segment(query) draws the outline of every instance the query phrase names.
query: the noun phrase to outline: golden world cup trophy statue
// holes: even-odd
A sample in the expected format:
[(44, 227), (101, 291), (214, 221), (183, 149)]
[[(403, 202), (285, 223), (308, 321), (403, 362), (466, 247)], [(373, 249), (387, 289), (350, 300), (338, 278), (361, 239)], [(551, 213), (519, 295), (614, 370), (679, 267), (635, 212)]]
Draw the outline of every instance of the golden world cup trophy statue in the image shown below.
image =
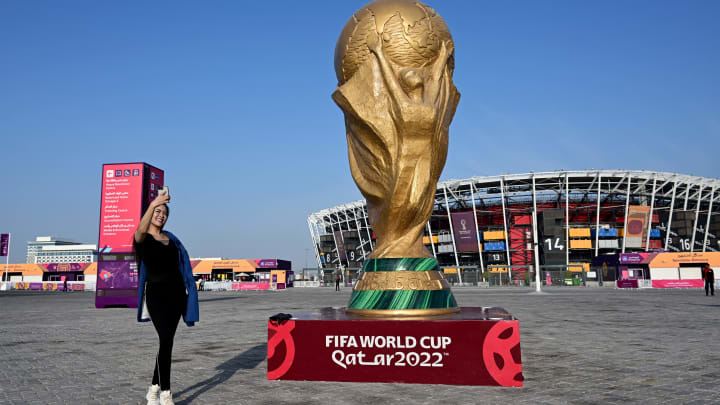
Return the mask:
[(367, 201), (368, 216), (376, 238), (376, 246), (364, 264), (362, 277), (355, 285), (348, 312), (370, 315), (435, 315), (459, 311), (449, 285), (440, 271), (437, 261), (423, 244), (423, 232), (433, 210), (437, 182), (445, 164), (448, 148), (448, 133), (460, 96), (452, 80), (454, 64), (454, 44), (448, 28), (444, 21), (431, 7), (414, 0), (376, 0), (363, 7), (347, 22), (337, 42), (334, 62), (339, 85), (332, 97), (344, 113), (350, 166), (354, 181)]

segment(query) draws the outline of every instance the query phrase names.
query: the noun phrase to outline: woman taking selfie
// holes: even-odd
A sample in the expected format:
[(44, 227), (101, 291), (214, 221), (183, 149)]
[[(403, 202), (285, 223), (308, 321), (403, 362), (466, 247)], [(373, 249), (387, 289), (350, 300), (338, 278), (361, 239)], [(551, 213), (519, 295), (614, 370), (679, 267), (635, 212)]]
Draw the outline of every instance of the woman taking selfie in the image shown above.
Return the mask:
[(159, 348), (155, 360), (152, 383), (146, 396), (148, 405), (173, 405), (170, 383), (171, 360), (174, 336), (181, 316), (189, 327), (199, 320), (199, 311), (197, 293), (188, 254), (179, 239), (169, 232), (163, 229), (168, 217), (170, 196), (165, 187), (164, 192), (152, 201), (144, 214), (134, 235), (134, 244), (137, 257), (139, 272), (138, 321), (144, 322), (152, 320), (159, 339)]

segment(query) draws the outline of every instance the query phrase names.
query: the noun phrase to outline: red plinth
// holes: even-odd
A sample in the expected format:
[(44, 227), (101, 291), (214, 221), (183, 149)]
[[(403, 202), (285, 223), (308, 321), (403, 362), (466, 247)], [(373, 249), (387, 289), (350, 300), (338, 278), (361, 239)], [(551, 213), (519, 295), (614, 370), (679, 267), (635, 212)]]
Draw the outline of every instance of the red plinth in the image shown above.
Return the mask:
[(501, 308), (463, 307), (459, 313), (439, 316), (418, 318), (376, 318), (347, 314), (344, 309), (324, 308), (315, 312), (301, 313), (286, 321), (268, 322), (268, 379), (320, 381), (421, 383), (432, 384), (511, 386), (521, 387), (523, 382), (518, 320)]

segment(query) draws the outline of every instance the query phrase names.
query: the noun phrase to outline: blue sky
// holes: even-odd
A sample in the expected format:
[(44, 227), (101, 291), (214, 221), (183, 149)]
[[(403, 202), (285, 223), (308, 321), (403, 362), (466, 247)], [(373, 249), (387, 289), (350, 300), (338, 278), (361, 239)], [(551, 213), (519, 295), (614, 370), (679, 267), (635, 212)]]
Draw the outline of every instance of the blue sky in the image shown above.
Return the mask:
[[(306, 250), (312, 248), (305, 218), (311, 212), (361, 198), (349, 173), (342, 113), (329, 98), (337, 83), (332, 65), (335, 41), (346, 21), (366, 1), (266, 2), (210, 1), (4, 1), (0, 2), (0, 232), (13, 232), (11, 262), (24, 262), (26, 242), (40, 235), (62, 235), (84, 242), (97, 243), (102, 163), (144, 161), (163, 169), (174, 200), (168, 227), (182, 238), (192, 256), (240, 258), (280, 258), (292, 260), (295, 270), (305, 266)], [(450, 131), (450, 149), (442, 179), (560, 169), (616, 168), (657, 170), (718, 178), (720, 140), (720, 1), (474, 1), (428, 1), (449, 24), (456, 46), (455, 84), (463, 95)]]

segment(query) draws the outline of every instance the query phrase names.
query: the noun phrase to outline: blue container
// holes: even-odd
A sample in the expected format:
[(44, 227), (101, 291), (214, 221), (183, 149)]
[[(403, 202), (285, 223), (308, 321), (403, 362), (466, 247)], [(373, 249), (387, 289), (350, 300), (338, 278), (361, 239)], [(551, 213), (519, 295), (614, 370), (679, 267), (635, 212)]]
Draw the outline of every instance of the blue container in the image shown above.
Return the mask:
[(483, 239), (483, 233), (484, 232), (480, 231), (478, 233), (478, 240), (482, 241)]
[(483, 247), (485, 251), (504, 251), (505, 249), (505, 242), (485, 242)]
[(650, 233), (650, 237), (653, 238), (659, 238), (661, 237), (661, 233), (659, 229), (651, 229)]
[[(616, 238), (618, 235), (617, 229), (613, 228), (606, 229), (604, 228), (600, 228), (599, 231), (599, 237), (609, 237)], [(593, 229), (591, 231), (591, 236), (595, 238), (596, 231), (597, 230)]]

